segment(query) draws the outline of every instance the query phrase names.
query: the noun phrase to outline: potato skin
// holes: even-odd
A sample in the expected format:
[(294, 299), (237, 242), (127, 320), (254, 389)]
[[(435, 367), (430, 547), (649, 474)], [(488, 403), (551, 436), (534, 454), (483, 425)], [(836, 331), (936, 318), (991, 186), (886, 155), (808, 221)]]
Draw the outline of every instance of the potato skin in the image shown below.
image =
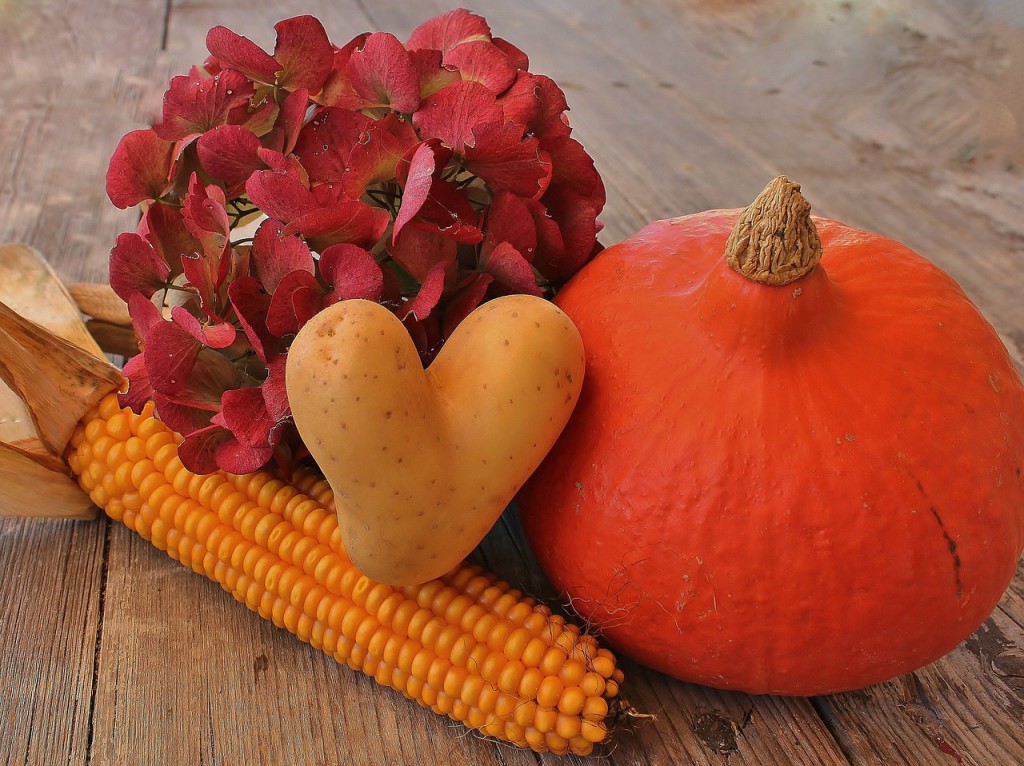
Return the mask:
[(573, 323), (554, 304), (535, 297), (518, 295), (499, 298), (482, 305), (461, 323), (426, 371), (407, 331), (394, 314), (374, 301), (352, 300), (331, 305), (307, 323), (294, 340), (288, 356), (286, 383), (296, 426), (335, 493), (343, 544), (353, 563), (370, 578), (395, 585), (416, 585), (443, 574), (459, 564), (479, 543), (561, 433), (579, 397), (585, 366), (582, 341)]

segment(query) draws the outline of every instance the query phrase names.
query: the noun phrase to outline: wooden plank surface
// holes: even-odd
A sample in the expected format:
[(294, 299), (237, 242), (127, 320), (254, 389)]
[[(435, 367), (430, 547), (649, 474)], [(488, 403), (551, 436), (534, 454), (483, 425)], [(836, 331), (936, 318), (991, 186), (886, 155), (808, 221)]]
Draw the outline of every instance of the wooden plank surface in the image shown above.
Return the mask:
[[(1024, 10), (1014, 0), (921, 0), (806, 3), (795, 0), (534, 0), (512, 3), (483, 0), (471, 6), (531, 56), (532, 69), (553, 76), (566, 90), (576, 134), (595, 158), (609, 188), (602, 240), (610, 244), (655, 218), (745, 204), (777, 172), (799, 180), (817, 212), (900, 239), (952, 273), (999, 330), (1020, 367), (1024, 354)], [(0, 521), (0, 764), (427, 763), (477, 764), (580, 763), (593, 759), (539, 757), (481, 740), (298, 642), (114, 523)], [(117, 233), (133, 226), (134, 213), (113, 209), (102, 192), (106, 161), (120, 135), (156, 117), (166, 79), (205, 57), (205, 30), (220, 23), (272, 48), (274, 21), (302, 12), (317, 13), (337, 44), (364, 30), (383, 28), (403, 37), (420, 21), (450, 7), (438, 1), (179, 3), (153, 0), (0, 4), (0, 104), (0, 239), (36, 246), (68, 281), (105, 279), (107, 253)], [(949, 656), (919, 672), (863, 691), (817, 699), (755, 698), (684, 684), (625, 662), (631, 703), (651, 715), (620, 736), (606, 761), (615, 764), (1024, 764), (1024, 574), (1020, 572), (993, 617)], [(506, 578), (543, 598), (553, 596), (529, 556), (513, 514), (507, 514), (476, 555)]]

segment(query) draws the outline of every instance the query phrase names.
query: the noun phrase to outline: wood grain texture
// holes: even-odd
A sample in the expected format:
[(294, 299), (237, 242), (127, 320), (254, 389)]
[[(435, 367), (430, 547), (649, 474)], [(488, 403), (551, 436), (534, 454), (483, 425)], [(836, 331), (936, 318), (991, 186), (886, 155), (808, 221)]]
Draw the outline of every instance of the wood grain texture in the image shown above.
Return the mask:
[[(949, 656), (914, 674), (859, 692), (814, 699), (756, 698), (684, 684), (626, 663), (628, 698), (655, 718), (636, 720), (604, 760), (536, 756), (484, 741), (343, 667), (252, 614), (218, 588), (112, 523), (0, 522), (0, 743), (0, 764), (193, 764), (204, 763), (485, 764), (578, 763), (643, 764), (1023, 764), (1024, 571), (1020, 571), (993, 617)], [(576, 135), (593, 155), (609, 189), (602, 241), (613, 243), (652, 220), (709, 208), (743, 206), (778, 172), (801, 182), (815, 212), (898, 238), (952, 273), (995, 326), (1024, 370), (1024, 88), (1024, 19), (1011, 1), (921, 0), (809, 3), (796, 0), (481, 0), (472, 4), (499, 34), (528, 51), (532, 69), (552, 76), (566, 90)], [(115, 234), (133, 227), (136, 213), (113, 209), (102, 191), (107, 159), (120, 135), (157, 117), (165, 80), (205, 57), (205, 30), (222, 23), (271, 49), (274, 22), (297, 13), (315, 12), (337, 44), (367, 30), (385, 28), (403, 38), (419, 21), (450, 7), (439, 0), (247, 3), (47, 0), (0, 6), (0, 98), (5, 108), (0, 136), (0, 241), (23, 241), (41, 250), (69, 281), (102, 281)], [(559, 604), (532, 560), (510, 511), (475, 555), (523, 590)]]

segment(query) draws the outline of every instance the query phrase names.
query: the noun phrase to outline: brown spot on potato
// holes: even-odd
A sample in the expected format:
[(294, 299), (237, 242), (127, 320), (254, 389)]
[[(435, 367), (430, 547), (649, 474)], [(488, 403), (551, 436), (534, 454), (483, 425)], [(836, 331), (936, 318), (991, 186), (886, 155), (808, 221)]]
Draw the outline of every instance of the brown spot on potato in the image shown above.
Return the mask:
[(387, 409), (384, 413), (385, 420), (386, 419), (390, 419), (392, 416), (392, 411)]

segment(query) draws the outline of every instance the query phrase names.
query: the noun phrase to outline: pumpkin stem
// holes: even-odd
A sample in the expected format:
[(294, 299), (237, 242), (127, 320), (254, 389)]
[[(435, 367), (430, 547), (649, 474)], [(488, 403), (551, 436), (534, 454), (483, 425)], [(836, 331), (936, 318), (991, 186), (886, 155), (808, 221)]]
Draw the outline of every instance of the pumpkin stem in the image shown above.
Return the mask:
[(788, 284), (810, 273), (820, 261), (822, 250), (817, 230), (810, 216), (810, 203), (800, 194), (800, 184), (789, 181), (785, 176), (779, 176), (769, 183), (756, 199), (741, 214), (726, 243), (726, 261), (736, 271), (753, 280), (766, 285), (777, 286)]

